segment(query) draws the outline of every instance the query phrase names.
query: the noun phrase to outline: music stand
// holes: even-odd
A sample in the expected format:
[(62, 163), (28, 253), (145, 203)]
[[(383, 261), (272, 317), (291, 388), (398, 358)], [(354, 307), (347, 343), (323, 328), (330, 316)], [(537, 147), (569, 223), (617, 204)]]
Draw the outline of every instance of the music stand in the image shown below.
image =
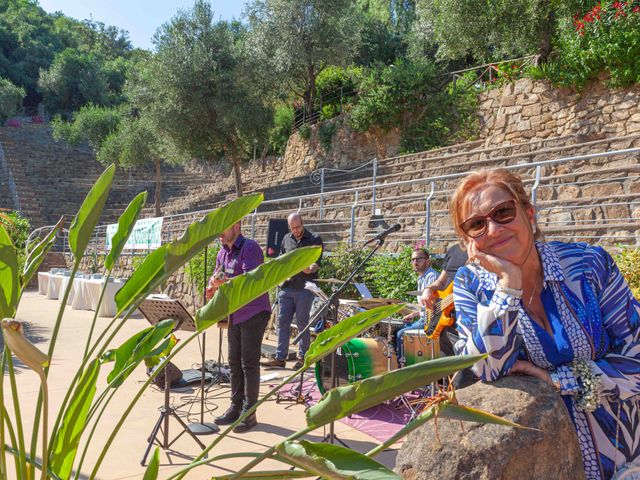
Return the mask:
[[(160, 415), (148, 438), (148, 444), (141, 461), (141, 465), (145, 465), (149, 453), (153, 444), (157, 443), (165, 450), (169, 449), (174, 442), (185, 433), (189, 434), (202, 449), (207, 448), (197, 437), (197, 433), (185, 423), (170, 404), (170, 387), (169, 376), (165, 368), (164, 404), (160, 409)], [(193, 318), (180, 301), (167, 298), (150, 296), (142, 302), (138, 308), (144, 317), (153, 325), (165, 319), (170, 319), (174, 321), (174, 331), (181, 330), (195, 332), (196, 326)], [(169, 441), (169, 417), (175, 418), (183, 429), (173, 440)], [(163, 432), (162, 442), (157, 438), (161, 428)], [(220, 429), (213, 423), (214, 430), (205, 433), (214, 433)]]

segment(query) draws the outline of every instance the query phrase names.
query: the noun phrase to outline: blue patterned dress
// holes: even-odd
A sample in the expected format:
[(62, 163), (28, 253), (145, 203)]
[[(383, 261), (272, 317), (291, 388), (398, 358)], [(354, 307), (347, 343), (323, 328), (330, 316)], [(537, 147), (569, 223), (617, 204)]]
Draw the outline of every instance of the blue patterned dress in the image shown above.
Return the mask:
[[(620, 467), (640, 456), (640, 414), (639, 410), (640, 376), (640, 305), (634, 297), (611, 256), (602, 248), (579, 243), (535, 243), (543, 264), (544, 286), (541, 297), (553, 334), (549, 334), (526, 313), (521, 299), (507, 294), (497, 287), (497, 276), (475, 265), (468, 265), (459, 269), (454, 281), (454, 296), (460, 340), (455, 344), (458, 354), (491, 353), (488, 358), (474, 365), (473, 370), (483, 381), (492, 381), (508, 374), (517, 359), (523, 359), (549, 371), (553, 379), (561, 385), (560, 391), (577, 431), (587, 479), (610, 479)], [(577, 408), (575, 399), (581, 388), (581, 377), (576, 377), (569, 363), (576, 359), (586, 359), (593, 373), (600, 376), (601, 388), (598, 408), (591, 413)]]

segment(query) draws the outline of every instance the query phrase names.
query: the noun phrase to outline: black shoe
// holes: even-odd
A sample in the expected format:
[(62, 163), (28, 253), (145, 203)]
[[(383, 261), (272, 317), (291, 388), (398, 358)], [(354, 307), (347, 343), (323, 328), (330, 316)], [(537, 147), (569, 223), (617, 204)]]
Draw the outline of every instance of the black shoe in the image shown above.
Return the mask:
[(274, 367), (283, 368), (287, 365), (285, 360), (279, 360), (275, 358), (272, 359), (264, 362), (261, 362), (261, 365), (267, 367)]
[(233, 429), (233, 433), (242, 433), (246, 432), (250, 430), (257, 425), (257, 421), (255, 412), (246, 418)]
[(294, 370), (299, 370), (303, 367), (304, 363), (304, 361), (300, 359), (294, 364)]
[(231, 406), (223, 415), (219, 416), (214, 419), (214, 423), (218, 425), (229, 425), (235, 422), (240, 416), (241, 410), (235, 407), (236, 406)]

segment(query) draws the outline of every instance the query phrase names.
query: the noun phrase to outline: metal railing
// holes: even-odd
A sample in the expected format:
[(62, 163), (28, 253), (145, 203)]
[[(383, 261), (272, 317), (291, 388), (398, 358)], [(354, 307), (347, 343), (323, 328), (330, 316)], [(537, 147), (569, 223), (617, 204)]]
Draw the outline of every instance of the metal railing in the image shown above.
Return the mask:
[(19, 198), (13, 174), (4, 156), (4, 152), (2, 142), (0, 142), (0, 171), (2, 171), (3, 179), (4, 179), (10, 194), (13, 206), (13, 210), (17, 211), (21, 211), (21, 207)]
[[(443, 247), (456, 240), (449, 218), (447, 203), (459, 179), (469, 172), (457, 172), (442, 175), (368, 185), (283, 198), (265, 200), (244, 222), (244, 233), (265, 245), (268, 221), (272, 218), (285, 218), (289, 213), (297, 211), (303, 215), (306, 227), (322, 236), (328, 251), (340, 241), (356, 246), (368, 240), (387, 224), (400, 223), (404, 227), (401, 232), (387, 238), (387, 244), (392, 248), (423, 239), (430, 248)], [(519, 174), (530, 192), (532, 201), (536, 206), (539, 224), (549, 240), (564, 240), (612, 243), (637, 244), (640, 240), (637, 234), (640, 209), (640, 148), (629, 148), (523, 163), (504, 167)], [(163, 217), (162, 242), (168, 242), (178, 237), (190, 223), (201, 218), (212, 209)], [(102, 254), (106, 248), (106, 224), (96, 228), (89, 249)], [(573, 188), (586, 190), (602, 186), (602, 193), (567, 196), (565, 192)], [(624, 160), (622, 167), (602, 168), (612, 160)], [(561, 165), (570, 173), (544, 173), (550, 169)], [(618, 185), (617, 193), (606, 190), (606, 185)], [(625, 182), (631, 186), (625, 190), (622, 186)]]

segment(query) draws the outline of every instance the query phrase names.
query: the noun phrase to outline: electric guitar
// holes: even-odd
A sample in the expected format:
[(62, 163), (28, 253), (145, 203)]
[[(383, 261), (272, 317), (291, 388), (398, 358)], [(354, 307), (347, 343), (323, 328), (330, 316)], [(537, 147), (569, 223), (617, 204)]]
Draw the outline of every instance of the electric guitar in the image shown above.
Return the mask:
[(453, 290), (453, 281), (443, 290), (435, 292), (436, 298), (433, 308), (425, 310), (425, 333), (428, 339), (437, 339), (445, 327), (454, 325), (456, 319), (450, 314), (454, 311)]

